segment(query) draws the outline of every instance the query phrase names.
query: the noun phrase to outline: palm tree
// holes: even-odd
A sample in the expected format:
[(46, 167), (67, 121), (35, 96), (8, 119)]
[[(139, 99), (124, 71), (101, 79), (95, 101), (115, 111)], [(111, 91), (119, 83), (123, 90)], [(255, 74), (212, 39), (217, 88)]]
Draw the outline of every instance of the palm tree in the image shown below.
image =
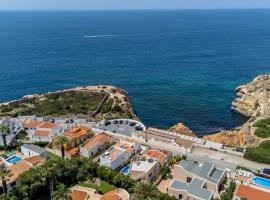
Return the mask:
[(65, 157), (65, 150), (64, 145), (68, 143), (68, 141), (67, 137), (63, 136), (60, 136), (56, 141), (55, 143), (56, 145), (61, 147), (61, 152), (63, 160)]
[(0, 178), (2, 182), (3, 190), (4, 193), (7, 194), (7, 188), (6, 177), (11, 176), (11, 174), (9, 170), (4, 166), (1, 166), (0, 169)]
[(140, 182), (136, 184), (134, 192), (135, 194), (135, 199), (142, 200), (154, 198), (158, 195), (158, 192), (155, 186), (152, 184), (141, 182)]
[(8, 127), (3, 124), (0, 124), (0, 133), (2, 136), (3, 143), (5, 148), (5, 150), (7, 150), (7, 146), (6, 137), (9, 132), (9, 131)]
[(57, 160), (51, 159), (52, 160), (48, 160), (44, 163), (40, 169), (40, 172), (45, 175), (46, 176), (44, 176), (46, 180), (45, 180), (47, 184), (49, 187), (51, 199), (53, 199), (54, 182), (54, 179), (53, 179), (55, 176), (56, 170), (57, 164), (58, 166)]
[(68, 189), (65, 184), (61, 183), (58, 186), (57, 184), (56, 190), (57, 191), (53, 192), (53, 198), (56, 200), (69, 200), (71, 199), (70, 195), (70, 191)]

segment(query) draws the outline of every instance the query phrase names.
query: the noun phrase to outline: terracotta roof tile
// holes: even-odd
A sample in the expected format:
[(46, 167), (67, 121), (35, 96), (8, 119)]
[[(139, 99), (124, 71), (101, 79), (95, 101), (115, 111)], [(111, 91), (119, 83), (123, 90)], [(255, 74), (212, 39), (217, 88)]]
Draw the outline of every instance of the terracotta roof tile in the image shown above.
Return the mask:
[(45, 122), (41, 121), (31, 120), (29, 122), (25, 123), (24, 122), (24, 127), (27, 128), (37, 128), (43, 124)]
[(87, 200), (88, 199), (88, 195), (87, 192), (82, 191), (78, 190), (73, 190), (71, 194), (71, 196), (72, 200)]
[(158, 159), (159, 162), (162, 163), (167, 159), (167, 155), (163, 152), (158, 150), (149, 150), (145, 152), (144, 155), (154, 158)]
[(237, 189), (236, 196), (239, 197), (245, 197), (249, 200), (270, 200), (270, 193), (266, 192), (256, 189), (243, 185), (239, 185)]
[(115, 191), (114, 189), (113, 191), (107, 192), (102, 198), (101, 196), (101, 200), (122, 200), (122, 199)]
[(94, 146), (100, 144), (98, 145), (102, 145), (106, 143), (106, 142), (110, 142), (112, 141), (112, 137), (111, 137), (108, 135), (104, 133), (96, 135), (89, 139), (87, 143), (83, 146), (83, 148), (90, 149), (94, 147)]
[(77, 139), (83, 136), (88, 134), (91, 130), (91, 129), (85, 127), (79, 126), (77, 126), (69, 130), (62, 134), (70, 140)]
[(40, 156), (31, 156), (33, 157), (29, 157), (24, 159), (23, 160), (29, 163), (33, 166), (36, 166), (42, 164), (45, 160), (46, 159)]
[(42, 124), (39, 128), (45, 128), (50, 129), (58, 125), (59, 124), (48, 122), (46, 122)]
[(10, 170), (11, 176), (10, 175), (7, 179), (8, 184), (10, 182), (12, 182), (18, 178), (20, 174), (21, 174), (31, 169), (30, 163), (29, 165), (26, 161), (22, 160), (17, 163), (10, 166), (7, 168)]
[(33, 135), (40, 136), (49, 136), (50, 132), (49, 131), (41, 130), (36, 130), (33, 134)]

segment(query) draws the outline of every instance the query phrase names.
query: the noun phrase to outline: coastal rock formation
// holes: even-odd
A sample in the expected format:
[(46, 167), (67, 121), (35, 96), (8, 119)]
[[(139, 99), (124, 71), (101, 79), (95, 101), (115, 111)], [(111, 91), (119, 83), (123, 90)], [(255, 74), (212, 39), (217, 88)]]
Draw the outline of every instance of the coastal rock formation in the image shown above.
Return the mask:
[(192, 136), (196, 136), (195, 133), (194, 133), (187, 127), (182, 123), (179, 123), (175, 125), (169, 129), (169, 131), (185, 135)]
[(204, 137), (204, 139), (219, 143), (223, 144), (227, 146), (245, 147), (243, 146), (245, 146), (247, 142), (247, 138), (245, 133), (236, 131), (235, 132), (231, 131), (225, 131), (223, 132), (222, 132), (210, 135)]
[(127, 92), (119, 88), (114, 87), (112, 86), (101, 85), (97, 86), (78, 87), (44, 94), (37, 94), (27, 95), (22, 98), (21, 99), (0, 104), (0, 116), (34, 115), (64, 117), (82, 117), (90, 120), (97, 121), (104, 119), (120, 118), (118, 117), (127, 118), (138, 119), (133, 110), (130, 97), (129, 97)]
[(232, 102), (232, 106), (231, 108), (232, 110), (241, 114), (247, 117), (252, 117), (252, 116), (256, 117), (265, 115), (270, 114), (270, 75), (261, 75), (256, 77), (253, 81), (245, 85), (239, 86), (236, 90), (236, 94), (237, 98)]
[(232, 103), (231, 109), (236, 112), (250, 118), (247, 122), (240, 126), (232, 130), (225, 131), (221, 132), (211, 135), (205, 136), (204, 139), (210, 140), (215, 142), (219, 142), (227, 146), (244, 147), (253, 147), (265, 141), (255, 136), (256, 127), (254, 129), (253, 124), (259, 119), (269, 117), (270, 113), (270, 75), (261, 75), (256, 77), (253, 81), (247, 84), (237, 87), (236, 92), (236, 99)]

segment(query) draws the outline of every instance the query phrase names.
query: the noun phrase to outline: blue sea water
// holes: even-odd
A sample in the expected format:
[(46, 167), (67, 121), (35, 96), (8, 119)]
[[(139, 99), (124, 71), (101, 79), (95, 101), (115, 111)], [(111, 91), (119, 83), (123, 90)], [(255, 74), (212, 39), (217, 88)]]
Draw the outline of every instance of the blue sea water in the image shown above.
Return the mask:
[(98, 11), (62, 12), (58, 11), (26, 12), (0, 12), (0, 102), (15, 99), (27, 94), (40, 93), (78, 86), (105, 84), (118, 86), (128, 91), (132, 99), (135, 111), (140, 118), (146, 125), (167, 128), (181, 121), (200, 135), (216, 131), (223, 128), (227, 129), (242, 123), (246, 119), (230, 111), (230, 104), (234, 97), (234, 89), (240, 84), (246, 83), (259, 74), (270, 72), (270, 10), (190, 10), (188, 11)]

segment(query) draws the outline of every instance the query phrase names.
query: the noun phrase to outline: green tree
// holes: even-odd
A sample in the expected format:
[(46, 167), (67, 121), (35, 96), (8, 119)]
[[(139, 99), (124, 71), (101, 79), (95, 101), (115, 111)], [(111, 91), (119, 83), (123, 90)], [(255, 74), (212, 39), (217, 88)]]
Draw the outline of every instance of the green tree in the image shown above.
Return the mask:
[(6, 178), (9, 176), (11, 176), (11, 174), (9, 170), (4, 166), (1, 166), (0, 169), (0, 177), (2, 182), (3, 190), (4, 193), (7, 194), (7, 185)]
[(137, 200), (147, 200), (152, 198), (156, 198), (158, 194), (158, 192), (155, 186), (152, 184), (141, 182), (140, 182), (135, 185), (134, 194), (134, 198)]
[(55, 144), (61, 148), (61, 153), (63, 160), (65, 157), (65, 151), (64, 144), (65, 146), (68, 142), (68, 141), (67, 137), (63, 136), (60, 136), (55, 142)]
[(162, 168), (161, 166), (160, 173), (164, 179), (166, 177), (170, 174), (171, 171), (169, 167), (167, 166), (163, 166)]
[(5, 150), (7, 150), (7, 146), (6, 137), (9, 132), (9, 131), (8, 127), (3, 124), (0, 124), (0, 133), (2, 136), (3, 144), (5, 148)]
[(69, 200), (71, 199), (70, 192), (66, 186), (65, 184), (61, 183), (56, 186), (56, 190), (57, 191), (53, 192), (53, 198), (56, 200)]

